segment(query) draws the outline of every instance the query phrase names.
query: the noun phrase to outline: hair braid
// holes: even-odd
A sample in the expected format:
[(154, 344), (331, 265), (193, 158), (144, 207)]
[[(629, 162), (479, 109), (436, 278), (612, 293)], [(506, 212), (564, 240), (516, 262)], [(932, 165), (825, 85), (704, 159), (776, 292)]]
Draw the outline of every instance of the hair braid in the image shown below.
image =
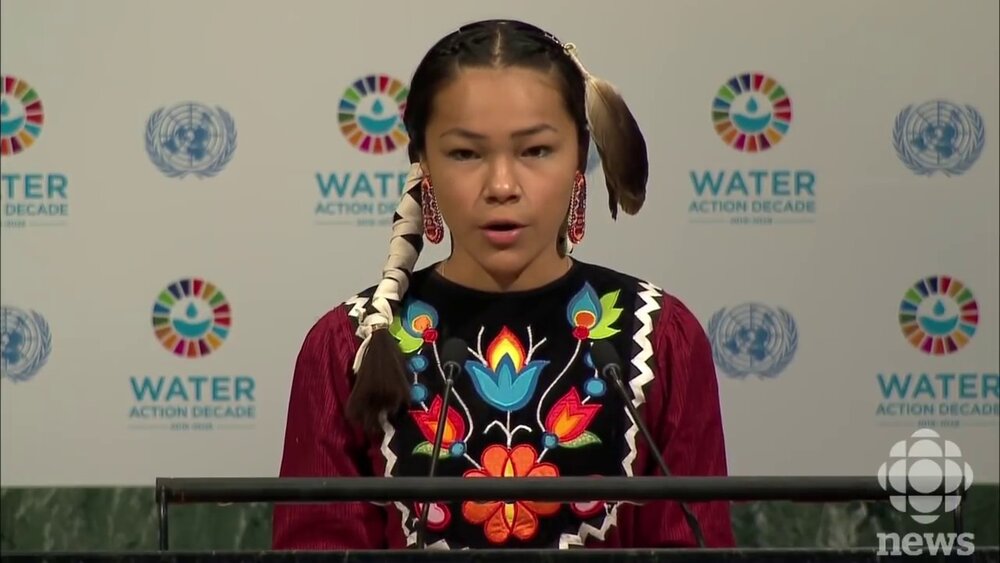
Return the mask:
[(407, 404), (409, 400), (409, 391), (402, 353), (389, 331), (410, 283), (411, 276), (423, 247), (423, 221), (420, 182), (423, 176), (419, 163), (413, 163), (410, 167), (403, 194), (394, 214), (392, 232), (389, 244), (389, 254), (383, 268), (383, 276), (359, 319), (357, 334), (362, 340), (354, 359), (353, 370), (356, 375), (356, 381), (347, 405), (347, 416), (359, 422), (369, 431), (376, 431), (381, 427), (382, 416)]

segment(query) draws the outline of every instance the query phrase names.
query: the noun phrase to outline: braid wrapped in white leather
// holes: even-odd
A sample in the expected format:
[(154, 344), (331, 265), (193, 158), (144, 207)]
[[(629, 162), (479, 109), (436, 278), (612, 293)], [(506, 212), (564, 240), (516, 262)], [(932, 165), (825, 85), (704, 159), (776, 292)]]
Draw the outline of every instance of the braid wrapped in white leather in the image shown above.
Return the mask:
[(393, 323), (393, 318), (409, 286), (411, 276), (423, 247), (423, 216), (421, 204), (421, 183), (423, 173), (419, 163), (413, 163), (410, 167), (400, 202), (394, 214), (392, 232), (389, 244), (389, 254), (383, 269), (383, 278), (377, 286), (372, 297), (364, 307), (356, 333), (362, 340), (355, 357), (353, 367), (354, 373), (358, 372), (369, 346), (374, 331), (387, 328)]

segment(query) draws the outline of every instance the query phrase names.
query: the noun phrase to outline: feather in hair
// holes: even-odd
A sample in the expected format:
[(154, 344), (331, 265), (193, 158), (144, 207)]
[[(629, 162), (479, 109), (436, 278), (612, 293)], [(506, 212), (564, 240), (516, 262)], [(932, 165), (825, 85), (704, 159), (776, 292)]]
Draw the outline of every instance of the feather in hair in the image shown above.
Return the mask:
[(586, 113), (591, 135), (600, 157), (609, 195), (609, 206), (612, 217), (616, 219), (619, 206), (627, 214), (635, 215), (644, 204), (648, 177), (648, 161), (647, 148), (641, 130), (621, 95), (612, 84), (589, 73), (579, 60), (574, 43), (566, 43), (564, 49), (583, 74), (586, 84)]

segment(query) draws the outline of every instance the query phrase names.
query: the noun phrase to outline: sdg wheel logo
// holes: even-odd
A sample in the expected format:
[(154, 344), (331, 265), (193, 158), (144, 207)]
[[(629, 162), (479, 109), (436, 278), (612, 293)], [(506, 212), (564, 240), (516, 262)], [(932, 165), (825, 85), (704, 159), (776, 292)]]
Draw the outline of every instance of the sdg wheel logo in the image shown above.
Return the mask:
[(957, 352), (967, 345), (975, 335), (979, 319), (978, 304), (972, 291), (961, 281), (949, 276), (931, 276), (917, 282), (905, 292), (899, 308), (899, 322), (903, 335), (911, 345), (929, 355), (948, 355)]
[(41, 133), (44, 117), (42, 101), (34, 88), (26, 82), (14, 76), (4, 75), (0, 77), (2, 88), (0, 94), (0, 156), (10, 156), (22, 152), (33, 144)]
[(197, 358), (207, 356), (222, 346), (230, 331), (232, 322), (230, 306), (224, 294), (214, 285), (201, 279), (193, 278), (185, 278), (172, 283), (160, 293), (154, 304), (152, 314), (152, 325), (156, 336), (165, 349), (178, 356), (189, 358)]
[(386, 75), (370, 75), (359, 79), (346, 89), (339, 103), (338, 112), (338, 120), (341, 131), (350, 144), (362, 152), (377, 154), (383, 154), (392, 152), (408, 143), (408, 137), (403, 122), (403, 117), (408, 89), (401, 81)]
[(783, 86), (774, 79), (762, 73), (746, 73), (732, 78), (720, 87), (712, 104), (712, 118), (715, 130), (726, 144), (739, 151), (754, 153), (764, 151), (779, 143), (788, 132), (792, 118), (792, 103)]

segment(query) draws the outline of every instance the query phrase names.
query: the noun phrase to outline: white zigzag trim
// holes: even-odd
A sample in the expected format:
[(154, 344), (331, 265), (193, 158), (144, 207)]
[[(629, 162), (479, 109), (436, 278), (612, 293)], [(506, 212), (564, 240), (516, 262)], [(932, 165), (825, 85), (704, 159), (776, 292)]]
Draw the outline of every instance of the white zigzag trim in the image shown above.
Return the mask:
[[(392, 471), (397, 461), (397, 457), (390, 448), (389, 445), (395, 433), (394, 427), (389, 423), (387, 419), (383, 418), (382, 425), (384, 436), (381, 445), (380, 450), (386, 462), (384, 474), (385, 477), (392, 477)], [(416, 541), (416, 533), (408, 529), (406, 523), (409, 517), (410, 511), (408, 507), (403, 503), (399, 502), (392, 503), (401, 514), (401, 526), (408, 545), (415, 545)]]
[(350, 318), (358, 319), (363, 311), (365, 303), (369, 300), (357, 294), (344, 301), (345, 306), (349, 306), (350, 308), (347, 314)]
[[(639, 349), (632, 361), (636, 375), (628, 381), (634, 396), (633, 402), (637, 408), (645, 402), (643, 387), (654, 379), (655, 375), (648, 362), (653, 357), (653, 346), (651, 337), (654, 329), (652, 314), (661, 308), (662, 289), (648, 282), (640, 282), (640, 287), (644, 289), (638, 292), (638, 297), (645, 303), (635, 311), (635, 320), (639, 325), (632, 338)], [(615, 503), (604, 519), (600, 528), (596, 528), (585, 522), (581, 526), (577, 534), (561, 534), (560, 539), (560, 549), (566, 549), (571, 546), (584, 546), (586, 538), (593, 536), (604, 542), (607, 531), (617, 523), (617, 512), (622, 503)], [(633, 476), (632, 464), (637, 454), (635, 438), (639, 428), (634, 420), (625, 434), (629, 452), (623, 461), (623, 468), (627, 476)], [(623, 407), (626, 417), (631, 421), (628, 410)]]
[[(647, 282), (641, 282), (640, 286), (645, 290), (639, 292), (638, 297), (644, 301), (645, 305), (637, 309), (635, 314), (636, 320), (640, 325), (633, 338), (638, 350), (632, 361), (636, 375), (628, 382), (634, 396), (633, 403), (637, 409), (646, 401), (643, 386), (654, 380), (654, 372), (648, 363), (653, 355), (653, 346), (651, 337), (654, 329), (651, 314), (660, 309), (661, 305), (659, 301), (663, 291), (654, 285)], [(629, 447), (629, 453), (623, 461), (623, 468), (628, 476), (633, 476), (632, 464), (637, 456), (636, 442), (635, 438), (639, 430), (637, 423), (634, 420), (624, 435)], [(626, 418), (632, 419), (626, 410)]]
[(559, 549), (567, 549), (571, 546), (584, 546), (587, 538), (593, 536), (603, 542), (608, 531), (617, 524), (617, 515), (618, 509), (621, 503), (615, 503), (603, 520), (600, 528), (595, 528), (586, 522), (582, 522), (577, 534), (561, 534), (560, 539)]
[[(634, 341), (640, 349), (631, 362), (637, 371), (636, 376), (629, 381), (634, 396), (633, 403), (637, 408), (645, 402), (643, 387), (654, 379), (654, 373), (648, 362), (653, 355), (653, 344), (651, 338), (654, 329), (652, 321), (652, 314), (661, 308), (662, 289), (647, 282), (639, 283), (645, 290), (638, 293), (639, 298), (644, 301), (645, 305), (636, 310), (635, 317), (642, 324), (634, 335)], [(633, 424), (633, 430), (637, 430), (637, 426)]]

